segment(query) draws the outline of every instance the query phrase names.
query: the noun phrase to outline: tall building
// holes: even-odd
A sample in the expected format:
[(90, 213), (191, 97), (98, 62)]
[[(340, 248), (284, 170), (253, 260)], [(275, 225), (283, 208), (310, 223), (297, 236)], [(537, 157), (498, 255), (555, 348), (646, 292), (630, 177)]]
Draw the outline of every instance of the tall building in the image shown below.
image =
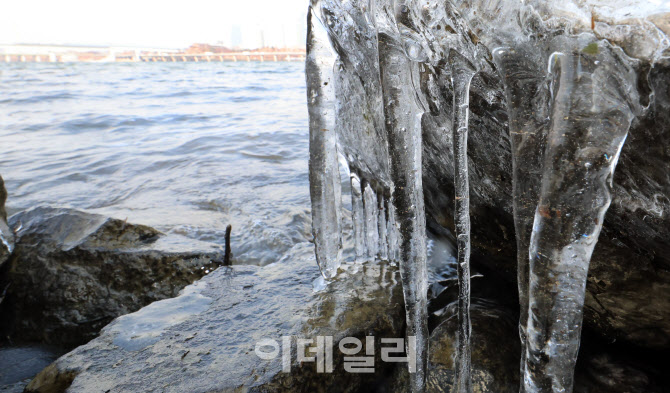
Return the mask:
[(238, 48), (241, 46), (242, 42), (242, 33), (240, 25), (234, 25), (232, 26), (231, 37), (231, 44), (232, 48)]

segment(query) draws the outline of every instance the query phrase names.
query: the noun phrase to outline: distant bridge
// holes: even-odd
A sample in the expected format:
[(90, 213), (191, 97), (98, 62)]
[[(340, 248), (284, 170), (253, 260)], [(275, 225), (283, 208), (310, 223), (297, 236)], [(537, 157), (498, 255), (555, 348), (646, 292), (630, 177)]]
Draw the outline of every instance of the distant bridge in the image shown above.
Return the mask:
[(175, 49), (153, 48), (119, 47), (73, 46), (43, 45), (0, 45), (0, 62), (217, 62), (230, 61), (234, 62), (241, 61), (304, 61), (306, 53), (298, 51), (267, 52), (253, 51), (218, 53), (188, 53)]
[(194, 62), (231, 61), (235, 62), (240, 61), (258, 61), (262, 62), (267, 61), (304, 61), (305, 57), (305, 53), (295, 52), (237, 52), (235, 53), (217, 53), (194, 54), (180, 53), (158, 54), (141, 54), (137, 56), (119, 55), (116, 56), (116, 61), (131, 61), (154, 62)]

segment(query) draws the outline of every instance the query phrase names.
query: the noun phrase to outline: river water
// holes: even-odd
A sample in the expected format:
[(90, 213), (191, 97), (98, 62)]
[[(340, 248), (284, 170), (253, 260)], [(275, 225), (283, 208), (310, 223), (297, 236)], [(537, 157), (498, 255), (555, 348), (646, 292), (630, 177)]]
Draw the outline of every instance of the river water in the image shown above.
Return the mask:
[(9, 214), (39, 205), (76, 208), (152, 226), (167, 233), (176, 233), (222, 245), (226, 224), (233, 225), (233, 248), (236, 263), (263, 264), (274, 262), (296, 242), (307, 241), (311, 237), (307, 167), (308, 135), (303, 63), (148, 63), (0, 64), (0, 173), (5, 180), (9, 195), (7, 206)]
[[(264, 265), (295, 256), (288, 252), (296, 244), (312, 240), (308, 172), (309, 143), (304, 68), (304, 63), (271, 62), (207, 63), (0, 63), (0, 173), (5, 180), (8, 193), (7, 209), (9, 214), (41, 205), (76, 208), (154, 227), (166, 233), (174, 233), (223, 246), (226, 224), (233, 225), (232, 246), (235, 264)], [(444, 278), (443, 262), (453, 259), (450, 246), (429, 243), (429, 254), (435, 273)], [(344, 221), (345, 258), (353, 260), (350, 216), (345, 210)], [(350, 210), (350, 187), (346, 168), (342, 168), (343, 205)]]

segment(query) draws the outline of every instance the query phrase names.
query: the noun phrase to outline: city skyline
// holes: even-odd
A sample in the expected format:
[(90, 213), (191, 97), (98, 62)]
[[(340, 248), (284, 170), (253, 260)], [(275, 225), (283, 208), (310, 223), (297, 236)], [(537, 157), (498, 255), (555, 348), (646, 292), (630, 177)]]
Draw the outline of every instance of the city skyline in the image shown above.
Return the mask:
[(194, 43), (204, 43), (220, 45), (232, 48), (287, 47), (303, 47), (305, 43), (307, 0), (287, 0), (280, 3), (268, 0), (240, 3), (229, 0), (220, 1), (208, 0), (193, 0), (187, 3), (162, 3), (157, 0), (120, 0), (114, 3), (93, 4), (82, 0), (62, 0), (57, 3), (41, 0), (22, 0), (3, 5), (0, 15), (0, 44), (39, 44), (142, 47), (185, 48)]

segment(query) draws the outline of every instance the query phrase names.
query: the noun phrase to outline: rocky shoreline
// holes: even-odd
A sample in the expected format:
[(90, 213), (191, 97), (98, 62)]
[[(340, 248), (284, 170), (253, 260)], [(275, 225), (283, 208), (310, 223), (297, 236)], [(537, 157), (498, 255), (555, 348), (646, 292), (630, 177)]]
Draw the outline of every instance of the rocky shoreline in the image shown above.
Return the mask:
[[(330, 285), (323, 283), (309, 242), (297, 239), (281, 260), (263, 267), (242, 265), (224, 266), (226, 251), (218, 246), (160, 232), (150, 227), (67, 208), (37, 207), (8, 217), (4, 205), (8, 195), (0, 176), (0, 356), (0, 393), (46, 392), (408, 392), (409, 377), (405, 363), (385, 362), (380, 353), (381, 338), (403, 338), (406, 331), (402, 287), (397, 267), (389, 262), (344, 263)], [(670, 390), (670, 215), (670, 59), (667, 50), (654, 61), (641, 57), (633, 60), (642, 110), (634, 119), (615, 171), (611, 205), (590, 264), (584, 309), (584, 327), (575, 377), (574, 393), (662, 393)], [(487, 49), (473, 32), (467, 39), (476, 42), (484, 66), (471, 82), (468, 152), (472, 238), (472, 377), (474, 392), (517, 392), (519, 384), (519, 352), (517, 271), (508, 108), (500, 75)], [(379, 188), (389, 183), (385, 134), (381, 91), (373, 78), (379, 56), (368, 44), (379, 38), (362, 16), (334, 4), (328, 14), (345, 29), (335, 31), (343, 55), (336, 82), (352, 94), (338, 107), (339, 147), (361, 181)], [(423, 200), (429, 233), (438, 240), (454, 243), (454, 158), (451, 131), (452, 99), (451, 76), (445, 64), (416, 63), (416, 85), (410, 88), (426, 108), (420, 116)], [(429, 350), (427, 387), (429, 392), (449, 392), (453, 386), (456, 333), (457, 286), (454, 279), (429, 282)], [(345, 372), (345, 356), (340, 349), (347, 337), (365, 342), (374, 336), (373, 373)], [(298, 349), (297, 340), (332, 337), (332, 372), (321, 372), (306, 348)], [(258, 343), (266, 338), (282, 344), (277, 356), (265, 360), (258, 355)], [(621, 34), (623, 49), (635, 50), (637, 36)], [(597, 30), (612, 33), (617, 24), (597, 20)], [(659, 34), (668, 35), (668, 23), (658, 23)], [(284, 360), (284, 338), (288, 338), (290, 356)], [(597, 33), (594, 18), (589, 34)], [(440, 32), (448, 27), (439, 21)]]
[(223, 264), (224, 252), (217, 246), (174, 235), (166, 236), (153, 228), (71, 209), (39, 207), (13, 215), (8, 223), (16, 234), (14, 251), (7, 264), (2, 280), (7, 288), (5, 299), (0, 306), (0, 312), (5, 316), (0, 324), (3, 337), (14, 342), (37, 342), (71, 349), (96, 337), (100, 329), (117, 317), (134, 311), (155, 301), (175, 296), (182, 288)]
[[(183, 391), (212, 392), (233, 391), (268, 392), (406, 392), (408, 379), (406, 363), (387, 363), (374, 353), (374, 373), (349, 373), (344, 370), (344, 357), (337, 347), (346, 336), (365, 341), (367, 336), (375, 337), (377, 349), (381, 338), (404, 338), (404, 310), (400, 278), (396, 266), (386, 263), (344, 264), (334, 282), (324, 288), (309, 243), (297, 243), (282, 261), (264, 267), (248, 266), (217, 267), (221, 254), (186, 240), (165, 236), (149, 227), (69, 209), (37, 208), (11, 216), (9, 225), (17, 232), (14, 252), (2, 271), (2, 281), (12, 283), (2, 304), (3, 336), (12, 340), (13, 345), (3, 344), (3, 357), (20, 362), (16, 381), (7, 376), (0, 392), (92, 392)], [(473, 276), (473, 385), (476, 392), (515, 392), (518, 388), (518, 338), (516, 328), (518, 310), (513, 288), (489, 272)], [(597, 332), (586, 330), (577, 374), (575, 392), (661, 392), (669, 386), (664, 370), (670, 365), (661, 353), (627, 352), (629, 348), (602, 341)], [(457, 292), (455, 280), (432, 282), (429, 325), (431, 329), (428, 392), (449, 392), (452, 384), (456, 326), (455, 319)], [(297, 360), (297, 338), (333, 337), (333, 372), (320, 374), (314, 362)], [(290, 337), (290, 373), (282, 373), (282, 356), (266, 361), (256, 354), (256, 344), (263, 339), (281, 340)], [(35, 378), (25, 379), (25, 373), (35, 372), (57, 356), (58, 351), (16, 345), (20, 342), (53, 343), (67, 349), (82, 344), (39, 372)], [(76, 318), (98, 318), (95, 324), (81, 324)], [(109, 271), (102, 268), (106, 265), (117, 266)]]

